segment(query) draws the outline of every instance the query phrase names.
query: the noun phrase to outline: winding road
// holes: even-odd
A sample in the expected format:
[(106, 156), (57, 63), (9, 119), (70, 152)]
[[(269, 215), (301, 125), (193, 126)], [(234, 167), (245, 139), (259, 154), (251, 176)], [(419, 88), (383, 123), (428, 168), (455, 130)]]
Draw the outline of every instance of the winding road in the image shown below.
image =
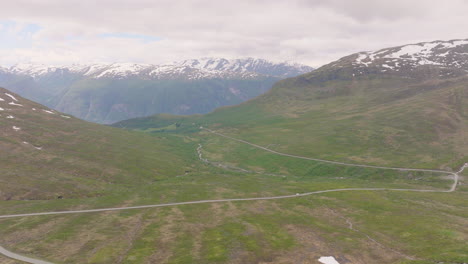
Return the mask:
[(306, 157), (294, 155), (283, 153), (249, 142), (244, 140), (239, 139), (225, 135), (206, 128), (202, 129), (213, 134), (233, 140), (239, 142), (258, 148), (271, 153), (283, 156), (301, 159), (314, 161), (326, 163), (346, 166), (359, 167), (369, 168), (386, 169), (393, 170), (410, 171), (433, 172), (452, 174), (453, 172), (441, 170), (421, 169), (408, 168), (390, 167), (378, 166), (347, 163), (321, 159)]
[[(449, 190), (407, 189), (383, 188), (356, 188), (334, 189), (308, 192), (289, 195), (265, 197), (240, 198), (205, 200), (181, 202), (147, 205), (108, 208), (62, 211), (43, 212), (20, 214), (0, 215), (0, 219), (35, 216), (54, 215), (86, 213), (126, 210), (163, 207), (183, 205), (230, 202), (248, 201), (271, 200), (302, 197), (310, 195), (335, 192), (354, 191), (397, 191), (420, 192), (443, 193), (455, 192), (459, 179), (459, 175), (464, 169), (468, 167), (468, 163), (466, 163), (456, 172), (445, 171), (441, 170), (419, 169), (408, 168), (388, 167), (346, 163), (299, 156), (282, 153), (255, 144), (250, 142), (228, 136), (222, 134), (205, 128), (204, 130), (217, 135), (246, 144), (250, 145), (263, 150), (279, 155), (289, 157), (328, 163), (347, 166), (383, 169), (399, 170), (404, 171), (410, 171), (433, 172), (449, 174), (453, 176), (453, 183)], [(34, 259), (13, 253), (0, 246), (0, 253), (10, 258), (34, 264), (52, 264), (52, 263)], [(201, 159), (200, 146), (197, 153)]]
[(113, 211), (136, 209), (152, 208), (173, 206), (182, 205), (213, 203), (228, 202), (247, 201), (270, 200), (292, 198), (301, 197), (316, 194), (335, 192), (352, 191), (400, 191), (423, 192), (430, 192), (443, 193), (452, 192), (455, 190), (458, 183), (458, 174), (454, 174), (454, 182), (449, 190), (436, 190), (414, 189), (403, 189), (381, 188), (352, 188), (334, 189), (317, 191), (288, 195), (264, 197), (242, 198), (221, 199), (180, 202), (149, 205), (122, 207), (77, 210), (33, 213), (22, 214), (2, 215), (1, 214), (0, 219), (33, 216), (56, 215), (65, 214), (88, 213), (98, 212)]
[(36, 259), (31, 258), (24, 256), (11, 252), (0, 246), (0, 254), (2, 254), (10, 258), (28, 263), (37, 264), (53, 264), (53, 263)]

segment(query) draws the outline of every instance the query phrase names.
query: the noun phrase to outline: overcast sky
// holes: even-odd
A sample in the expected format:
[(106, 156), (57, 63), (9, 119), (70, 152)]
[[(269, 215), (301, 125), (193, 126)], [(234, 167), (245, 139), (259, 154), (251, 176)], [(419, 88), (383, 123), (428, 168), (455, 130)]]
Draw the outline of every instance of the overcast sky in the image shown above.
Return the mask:
[(189, 1), (173, 0), (3, 0), (0, 9), (0, 65), (8, 66), (18, 63), (38, 63), (53, 64), (129, 62), (157, 64), (170, 61), (203, 57), (223, 57), (227, 58), (254, 57), (278, 61), (293, 61), (317, 67), (351, 53), (425, 41), (468, 38), (468, 0), (266, 0), (195, 0)]

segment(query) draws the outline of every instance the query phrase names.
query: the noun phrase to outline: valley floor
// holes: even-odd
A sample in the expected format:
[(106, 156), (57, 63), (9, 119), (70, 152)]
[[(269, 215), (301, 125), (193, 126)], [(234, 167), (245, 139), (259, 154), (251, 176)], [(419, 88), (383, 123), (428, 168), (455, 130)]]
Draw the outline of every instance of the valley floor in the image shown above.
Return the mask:
[[(197, 145), (198, 169), (150, 186), (139, 186), (122, 190), (111, 197), (75, 200), (64, 204), (56, 201), (3, 202), (7, 211), (0, 216), (1, 242), (17, 252), (32, 254), (37, 252), (39, 258), (59, 263), (303, 263), (318, 263), (319, 256), (335, 256), (339, 263), (423, 263), (437, 261), (456, 262), (466, 257), (459, 242), (466, 236), (466, 221), (460, 200), (466, 195), (466, 187), (455, 192), (466, 163), (456, 172), (422, 169), (382, 167), (329, 161), (286, 154), (242, 140), (208, 130), (209, 134), (220, 136), (197, 139), (189, 145)], [(24, 259), (1, 248), (0, 253), (12, 258), (36, 264), (50, 263)], [(239, 152), (246, 152), (255, 164), (240, 164)], [(282, 164), (288, 168), (275, 168), (268, 164)], [(203, 150), (200, 140), (208, 142)], [(448, 180), (452, 180), (449, 189), (445, 189)], [(61, 211), (52, 211), (45, 208), (57, 208)], [(104, 207), (109, 204), (122, 206)], [(442, 175), (451, 177), (443, 179)]]

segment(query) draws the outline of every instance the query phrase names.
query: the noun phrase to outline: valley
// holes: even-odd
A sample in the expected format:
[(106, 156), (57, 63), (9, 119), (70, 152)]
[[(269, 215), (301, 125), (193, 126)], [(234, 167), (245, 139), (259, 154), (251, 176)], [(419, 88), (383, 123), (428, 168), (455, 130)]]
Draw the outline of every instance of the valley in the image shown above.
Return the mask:
[[(125, 120), (106, 126), (86, 122), (28, 100), (6, 89), (0, 92), (1, 122), (0, 146), (7, 151), (1, 152), (0, 201), (0, 245), (16, 254), (53, 263), (304, 263), (374, 264), (464, 263), (468, 258), (466, 250), (467, 228), (467, 139), (468, 115), (465, 65), (455, 66), (452, 61), (439, 61), (439, 54), (460, 54), (445, 57), (460, 61), (468, 46), (465, 42), (453, 41), (414, 44), (369, 52), (353, 54), (306, 74), (277, 82), (269, 92), (239, 105), (223, 107), (204, 115), (177, 116), (162, 114)], [(389, 58), (393, 62), (392, 71), (387, 67)]]
[(35, 101), (57, 110), (91, 122), (109, 124), (126, 119), (162, 113), (185, 115), (190, 114), (204, 114), (222, 106), (238, 104), (268, 91), (275, 81), (313, 71), (313, 68), (303, 65), (291, 63), (276, 63), (260, 59), (248, 58), (242, 59), (204, 58), (165, 63), (156, 65), (150, 64), (123, 63), (57, 66), (29, 64), (21, 64), (8, 67), (0, 67), (0, 85), (8, 88), (24, 97)]

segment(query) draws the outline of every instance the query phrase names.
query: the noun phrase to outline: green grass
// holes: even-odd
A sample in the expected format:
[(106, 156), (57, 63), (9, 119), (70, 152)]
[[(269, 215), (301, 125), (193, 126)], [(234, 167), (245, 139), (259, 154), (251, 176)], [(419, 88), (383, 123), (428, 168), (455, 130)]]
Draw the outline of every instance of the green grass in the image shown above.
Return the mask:
[[(222, 205), (219, 212), (211, 211), (211, 205), (180, 206), (184, 218), (174, 222), (170, 208), (150, 209), (116, 212), (109, 215), (91, 214), (60, 216), (65, 222), (55, 226), (43, 237), (45, 244), (36, 239), (15, 248), (21, 252), (21, 248), (41, 248), (38, 252), (54, 252), (58, 240), (68, 244), (94, 223), (101, 223), (93, 233), (104, 237), (99, 240), (91, 240), (83, 245), (83, 250), (94, 243), (98, 250), (84, 259), (76, 254), (69, 257), (69, 261), (96, 263), (113, 263), (124, 252), (125, 263), (145, 263), (155, 254), (167, 254), (167, 263), (224, 263), (238, 255), (245, 261), (252, 262), (271, 260), (284, 253), (302, 247), (296, 237), (285, 229), (288, 224), (319, 233), (322, 244), (338, 243), (340, 248), (337, 254), (357, 254), (356, 245), (365, 245), (367, 238), (361, 234), (347, 230), (345, 222), (339, 225), (311, 212), (305, 213), (302, 208), (309, 208), (313, 211), (322, 208), (334, 208), (340, 211), (344, 210), (362, 232), (374, 235), (377, 240), (390, 247), (400, 249), (409, 254), (432, 259), (451, 260), (463, 255), (456, 226), (461, 224), (458, 219), (467, 215), (460, 208), (464, 203), (456, 198), (463, 194), (415, 194), (400, 192), (345, 192), (267, 202), (267, 207), (259, 211), (255, 202), (242, 202)], [(432, 174), (414, 173), (408, 178), (408, 173), (361, 168), (341, 167), (303, 160), (298, 160), (278, 156), (221, 138), (204, 137), (203, 141), (210, 142), (203, 151), (205, 156), (222, 157), (219, 161), (228, 162), (269, 173), (283, 172), (286, 177), (278, 177), (254, 173), (243, 173), (217, 168), (195, 161), (197, 169), (181, 176), (158, 181), (153, 184), (127, 186), (110, 194), (95, 198), (18, 202), (3, 202), (2, 207), (7, 212), (25, 212), (49, 210), (56, 208), (68, 209), (76, 206), (94, 208), (118, 205), (130, 200), (132, 205), (219, 198), (267, 196), (336, 188), (369, 187), (446, 188), (451, 182)], [(41, 223), (47, 223), (54, 217), (1, 220), (3, 236), (7, 237), (25, 229), (39, 229)], [(143, 229), (136, 233), (129, 250), (129, 241), (122, 243), (118, 237), (124, 236), (131, 225), (116, 230), (114, 220), (120, 222), (133, 217), (143, 217)], [(172, 241), (161, 249), (161, 228), (171, 223), (175, 224), (170, 230)], [(446, 205), (441, 209), (430, 205), (435, 201)], [(187, 233), (193, 224), (200, 229), (194, 233)], [(245, 157), (256, 157), (249, 163), (243, 164)], [(199, 245), (199, 253), (194, 255), (195, 244)], [(235, 222), (227, 213), (235, 212)], [(60, 262), (51, 253), (48, 258)], [(429, 216), (443, 212), (444, 216)], [(269, 172), (272, 164), (278, 166)], [(202, 237), (193, 236), (200, 232)], [(226, 153), (226, 147), (233, 152)], [(193, 148), (193, 156), (197, 157)], [(415, 181), (415, 177), (423, 179)]]
[[(468, 124), (466, 102), (468, 95), (464, 79), (424, 81), (393, 76), (377, 76), (363, 77), (352, 82), (339, 78), (317, 83), (315, 73), (308, 77), (288, 79), (278, 83), (270, 92), (255, 99), (233, 107), (225, 107), (203, 116), (183, 117), (157, 116), (120, 122), (119, 125), (129, 128), (149, 128), (178, 123), (180, 127), (178, 131), (197, 132), (199, 126), (209, 127), (235, 137), (247, 140), (264, 146), (272, 144), (276, 145), (273, 149), (292, 154), (358, 163), (428, 168), (449, 167), (453, 168), (465, 162), (467, 150), (464, 140)], [(345, 86), (347, 93), (339, 92)]]

